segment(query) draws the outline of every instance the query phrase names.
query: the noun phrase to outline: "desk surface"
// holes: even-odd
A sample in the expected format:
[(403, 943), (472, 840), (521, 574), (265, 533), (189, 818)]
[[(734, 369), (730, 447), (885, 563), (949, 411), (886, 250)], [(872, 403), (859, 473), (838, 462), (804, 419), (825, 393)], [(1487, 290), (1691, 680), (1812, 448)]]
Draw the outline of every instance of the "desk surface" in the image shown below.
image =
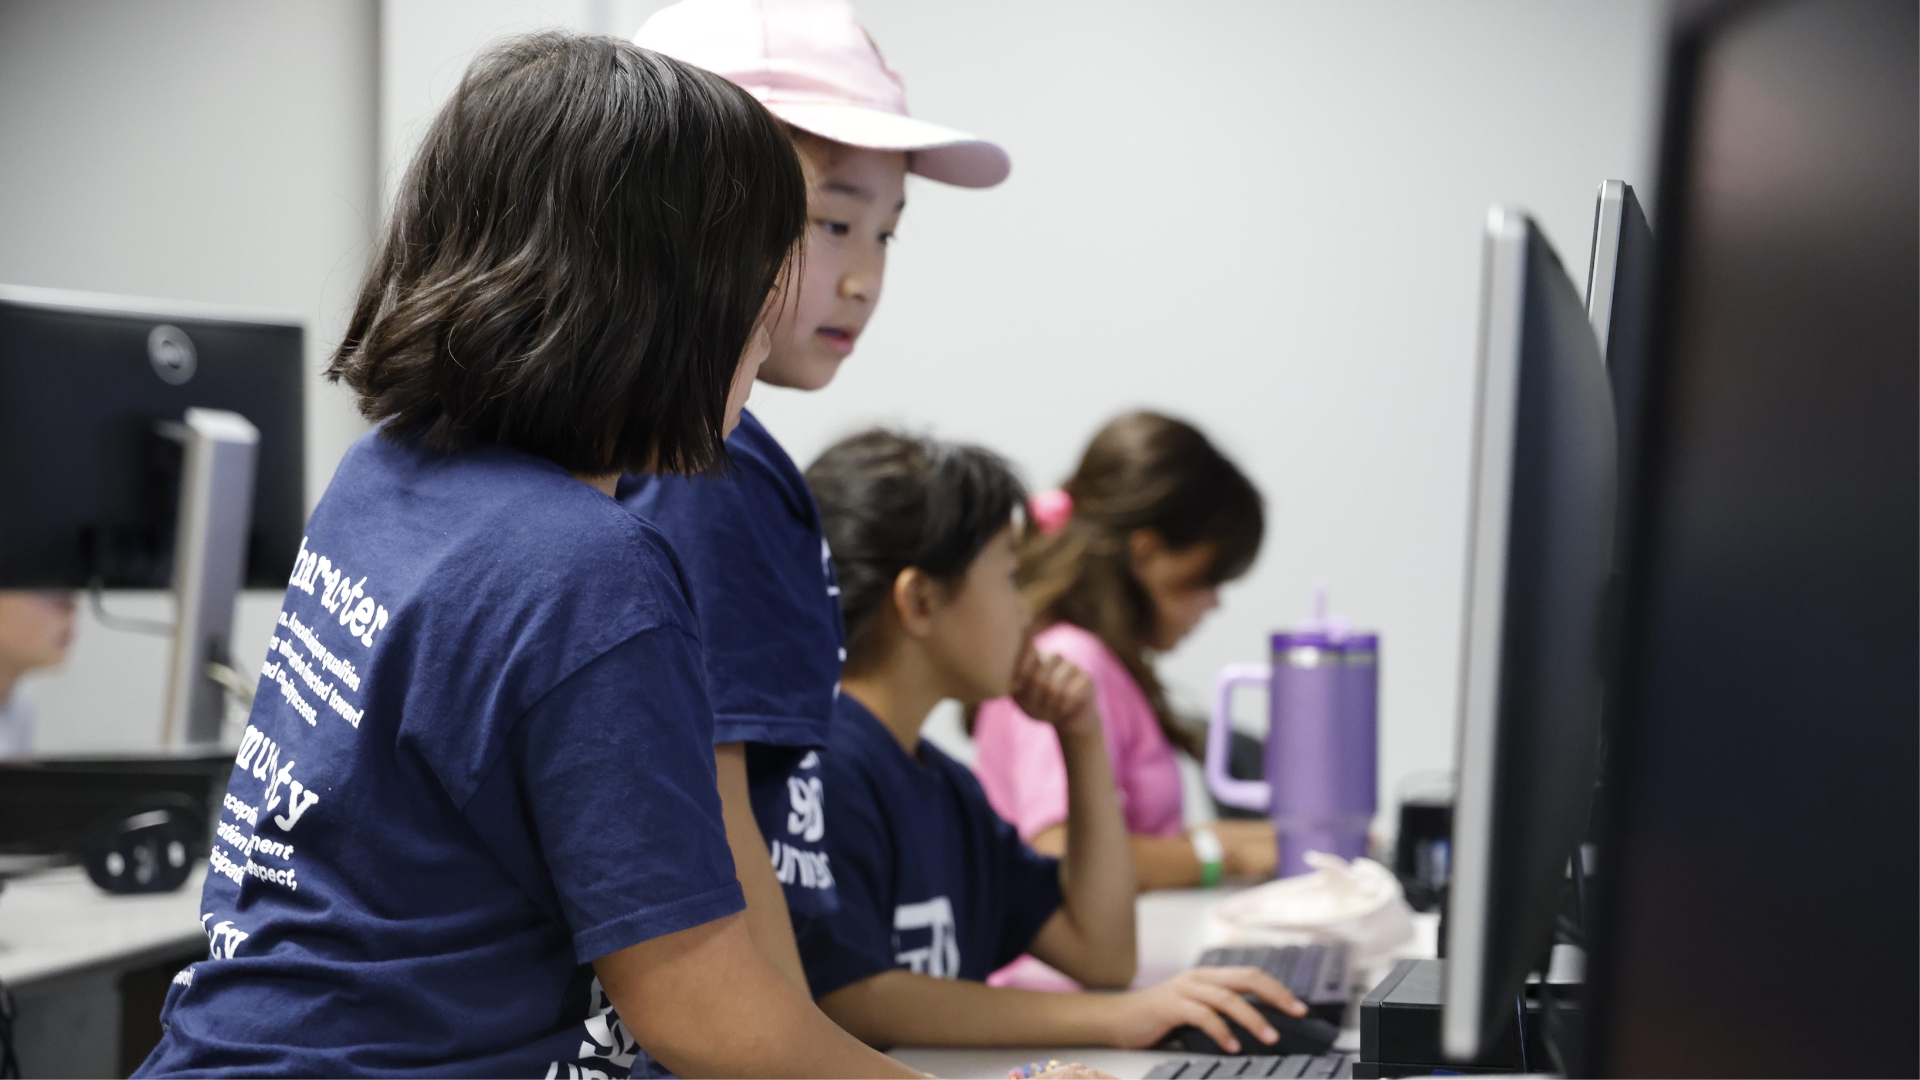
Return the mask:
[(0, 897), (0, 981), (17, 990), (39, 981), (102, 966), (127, 967), (206, 947), (199, 921), (199, 904), (206, 870), (202, 864), (178, 891), (145, 895), (109, 895), (93, 885), (79, 867), (62, 868), (8, 881)]

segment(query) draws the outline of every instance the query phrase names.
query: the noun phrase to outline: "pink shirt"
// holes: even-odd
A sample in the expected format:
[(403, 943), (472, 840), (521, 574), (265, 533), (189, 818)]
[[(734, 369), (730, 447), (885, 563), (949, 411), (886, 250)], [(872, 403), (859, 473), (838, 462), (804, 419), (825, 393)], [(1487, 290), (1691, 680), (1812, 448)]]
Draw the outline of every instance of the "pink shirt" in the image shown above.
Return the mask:
[[(1130, 833), (1165, 838), (1184, 836), (1181, 779), (1174, 752), (1146, 698), (1123, 664), (1094, 634), (1072, 624), (1057, 623), (1034, 637), (1037, 651), (1061, 656), (1082, 668), (1092, 680), (1123, 815)], [(973, 734), (977, 755), (974, 769), (994, 809), (1030, 841), (1037, 833), (1066, 820), (1068, 803), (1065, 764), (1052, 726), (1028, 717), (1008, 697), (985, 702), (979, 709)]]

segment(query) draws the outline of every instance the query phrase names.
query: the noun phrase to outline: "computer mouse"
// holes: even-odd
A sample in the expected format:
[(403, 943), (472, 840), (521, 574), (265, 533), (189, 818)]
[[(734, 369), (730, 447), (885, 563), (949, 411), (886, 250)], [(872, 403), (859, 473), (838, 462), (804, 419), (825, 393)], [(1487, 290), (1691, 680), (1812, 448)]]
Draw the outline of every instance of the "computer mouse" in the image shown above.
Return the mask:
[[(1225, 1018), (1231, 1032), (1240, 1041), (1239, 1056), (1320, 1055), (1327, 1053), (1339, 1035), (1339, 1027), (1315, 1016), (1295, 1017), (1285, 1013), (1263, 1000), (1247, 998), (1281, 1036), (1272, 1045), (1262, 1042), (1230, 1018)], [(1224, 1055), (1229, 1053), (1200, 1028), (1182, 1025), (1169, 1034), (1169, 1047), (1191, 1053)]]

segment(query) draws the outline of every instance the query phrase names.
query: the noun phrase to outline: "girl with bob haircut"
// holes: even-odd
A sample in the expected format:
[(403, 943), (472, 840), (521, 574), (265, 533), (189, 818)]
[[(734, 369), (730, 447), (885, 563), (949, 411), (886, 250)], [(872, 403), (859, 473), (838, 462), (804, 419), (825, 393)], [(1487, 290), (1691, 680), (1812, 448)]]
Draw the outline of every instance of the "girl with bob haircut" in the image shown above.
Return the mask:
[[(1222, 1013), (1270, 1043), (1278, 1036), (1242, 994), (1252, 993), (1297, 1016), (1304, 1009), (1279, 982), (1252, 968), (1196, 968), (1151, 989), (1120, 993), (1041, 993), (983, 985), (987, 975), (1028, 950), (1089, 986), (1123, 990), (1135, 976), (1134, 876), (1091, 682), (1063, 658), (1037, 653), (1027, 639), (1033, 613), (1014, 582), (1019, 561), (1013, 517), (1023, 503), (1023, 488), (1005, 461), (986, 450), (873, 430), (830, 447), (807, 471), (839, 575), (849, 654), (823, 760), (835, 824), (826, 841), (841, 900), (827, 915), (794, 914), (796, 936), (811, 988), (826, 1013), (869, 1044), (888, 1045), (1153, 1045), (1181, 1023), (1199, 1026), (1232, 1052), (1239, 1050)], [(927, 714), (946, 697), (971, 705), (1008, 694), (1047, 731), (1067, 771), (1066, 855), (1061, 860), (1035, 852), (993, 811), (972, 772), (919, 737)]]
[[(1153, 668), (1153, 657), (1174, 649), (1218, 603), (1219, 587), (1245, 574), (1258, 554), (1265, 526), (1261, 496), (1240, 470), (1193, 425), (1144, 410), (1116, 417), (1096, 434), (1063, 489), (1036, 495), (1020, 558), (1020, 586), (1043, 627), (1035, 646), (1065, 656), (1088, 672), (1094, 685), (1142, 889), (1212, 885), (1223, 875), (1262, 877), (1272, 874), (1277, 853), (1272, 825), (1264, 820), (1222, 821), (1189, 835), (1184, 828), (1176, 748), (1200, 756), (1199, 735), (1179, 721)], [(984, 704), (974, 719), (975, 769), (993, 805), (1039, 850), (1055, 853), (1070, 850), (1066, 767), (1046, 725), (1023, 713), (1017, 701), (1004, 698)]]
[(547, 33), (506, 41), (476, 61), (425, 136), (330, 370), (378, 427), (350, 448), (308, 523), (221, 814), (202, 906), (211, 953), (175, 977), (162, 1017), (166, 1033), (140, 1075), (626, 1076), (641, 1047), (681, 1075), (912, 1075), (838, 1030), (751, 945), (721, 817), (696, 622), (671, 548), (611, 496), (622, 471), (696, 472), (713, 467), (767, 348), (766, 312), (804, 225), (804, 179), (785, 129), (748, 95), (716, 76), (613, 39)]

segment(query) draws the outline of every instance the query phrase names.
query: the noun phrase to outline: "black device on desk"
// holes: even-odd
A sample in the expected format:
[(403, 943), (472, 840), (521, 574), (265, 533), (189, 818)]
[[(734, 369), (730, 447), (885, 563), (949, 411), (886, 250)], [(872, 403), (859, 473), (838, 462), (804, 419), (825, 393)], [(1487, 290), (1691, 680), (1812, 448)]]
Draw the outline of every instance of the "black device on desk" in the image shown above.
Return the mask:
[[(1526, 1071), (1528, 1063), (1548, 1060), (1543, 1025), (1532, 1021), (1525, 1026), (1530, 1041), (1524, 1053), (1519, 1042), (1519, 1025), (1506, 1027), (1493, 1039), (1485, 1042), (1476, 1058), (1469, 1062), (1450, 1061), (1441, 1051), (1441, 983), (1444, 960), (1409, 959), (1401, 961), (1363, 998), (1360, 1009), (1361, 1045), (1352, 1073), (1358, 1080), (1381, 1080), (1388, 1077), (1422, 1076), (1437, 1072), (1472, 1074), (1512, 1074)], [(1541, 1003), (1530, 993), (1525, 1004), (1532, 1019), (1541, 1014)]]
[[(1242, 966), (1258, 968), (1284, 985), (1309, 1008), (1308, 1016), (1294, 1017), (1251, 995), (1243, 995), (1281, 1035), (1274, 1044), (1264, 1044), (1234, 1021), (1223, 1016), (1245, 1055), (1259, 1056), (1324, 1054), (1336, 1040), (1347, 1002), (1348, 950), (1344, 941), (1302, 945), (1219, 948), (1205, 952), (1195, 966)], [(1208, 1034), (1193, 1026), (1182, 1026), (1169, 1035), (1169, 1046), (1197, 1054), (1222, 1054), (1226, 1053)]]
[(206, 857), (234, 763), (231, 752), (216, 750), (204, 753), (165, 756), (60, 758), (0, 762), (0, 855), (41, 855), (81, 860), (95, 884), (111, 892), (167, 891), (184, 882), (194, 860)]

